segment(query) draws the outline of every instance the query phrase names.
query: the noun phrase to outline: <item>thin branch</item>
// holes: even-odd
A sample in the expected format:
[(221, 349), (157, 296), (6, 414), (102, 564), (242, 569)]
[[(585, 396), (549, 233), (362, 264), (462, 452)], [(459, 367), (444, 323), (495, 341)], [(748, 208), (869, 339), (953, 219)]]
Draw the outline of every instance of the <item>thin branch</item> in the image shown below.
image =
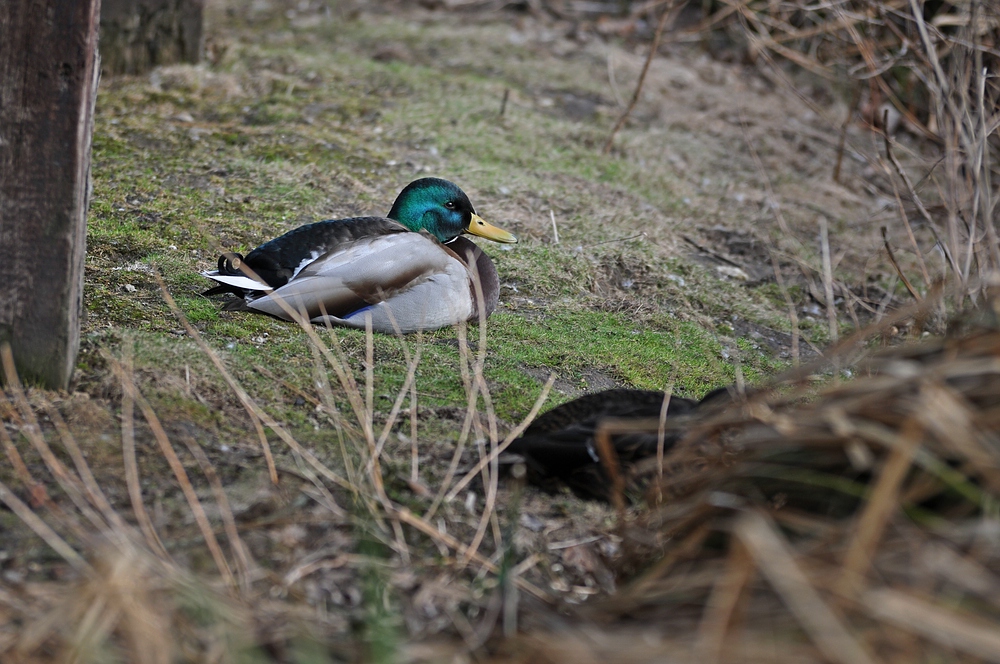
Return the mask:
[(819, 217), (820, 228), (822, 259), (824, 292), (831, 342), (836, 343), (839, 338), (839, 324), (834, 301), (831, 256), (829, 242), (828, 224), (824, 215)]
[(896, 272), (911, 295), (918, 303), (922, 301), (921, 297), (910, 282), (903, 272), (898, 263), (887, 237), (887, 230), (885, 226), (881, 226), (881, 232), (883, 241), (888, 257)]
[(615, 137), (637, 104), (651, 63), (657, 53), (662, 33), (672, 13), (674, 2), (671, 0), (664, 10), (659, 22), (648, 54), (635, 89), (633, 96), (628, 106), (618, 119), (607, 139), (602, 149), (602, 154), (609, 153)]
[(907, 191), (912, 201), (927, 223), (939, 246), (945, 254), (952, 268), (957, 276), (964, 281), (968, 278), (960, 269), (950, 249), (944, 242), (939, 235), (934, 221), (919, 197), (913, 183), (894, 154), (891, 146), (892, 142), (887, 133), (883, 132), (884, 143), (886, 148), (886, 153), (896, 172), (904, 183)]

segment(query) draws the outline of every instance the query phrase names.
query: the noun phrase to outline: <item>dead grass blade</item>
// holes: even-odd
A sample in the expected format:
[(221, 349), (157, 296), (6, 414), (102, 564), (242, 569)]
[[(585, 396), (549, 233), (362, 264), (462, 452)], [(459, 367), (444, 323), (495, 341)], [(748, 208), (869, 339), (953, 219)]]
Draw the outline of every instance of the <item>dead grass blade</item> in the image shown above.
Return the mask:
[[(666, 433), (666, 420), (673, 389), (675, 377), (672, 377), (667, 387), (664, 391), (664, 396), (660, 411), (657, 438), (656, 459), (658, 480), (662, 481), (663, 474), (664, 449)], [(660, 495), (657, 500), (662, 501), (662, 495)], [(676, 376), (676, 369), (673, 375)]]
[(213, 558), (227, 586), (236, 587), (236, 581), (218, 542), (206, 514), (185, 470), (155, 412), (134, 383), (131, 376), (126, 373), (120, 363), (111, 356), (106, 355), (113, 370), (122, 382), (124, 388), (141, 410), (162, 453), (178, 481), (198, 526)]
[(0, 426), (0, 442), (3, 446), (6, 455), (15, 473), (27, 490), (34, 504), (44, 504), (49, 500), (45, 487), (32, 476), (5, 427)]
[(727, 633), (745, 589), (753, 578), (756, 570), (751, 556), (745, 547), (739, 540), (733, 539), (730, 543), (730, 549), (724, 574), (717, 580), (709, 597), (698, 630), (698, 638), (694, 649), (700, 661), (708, 663), (721, 661)]
[(373, 415), (374, 367), (374, 344), (371, 314), (365, 314), (365, 362), (364, 366), (365, 386), (365, 406), (361, 424), (371, 447), (371, 453), (375, 456), (375, 449), (374, 432), (372, 419)]
[(124, 376), (131, 376), (133, 369), (131, 338), (126, 337), (122, 346), (122, 359), (121, 364), (123, 376), (120, 380), (122, 387), (121, 439), (125, 479), (134, 515), (149, 548), (165, 560), (172, 560), (156, 530), (144, 506), (135, 446), (134, 423), (134, 401), (131, 390), (127, 388)]
[[(350, 489), (350, 484), (323, 464), (312, 454), (306, 450), (276, 421), (255, 403), (228, 370), (217, 353), (208, 346), (196, 329), (192, 326), (167, 290), (160, 276), (155, 274), (162, 294), (170, 309), (182, 324), (195, 342), (210, 359), (252, 418), (270, 429), (296, 453), (304, 459), (322, 476), (334, 483)], [(277, 473), (266, 437), (262, 441), (262, 446), (272, 483), (277, 483)], [(306, 321), (312, 340), (325, 350), (325, 348)], [(339, 516), (346, 514), (337, 506)], [(365, 412), (361, 407), (360, 412)]]
[[(467, 546), (448, 534), (443, 533), (424, 519), (414, 514), (404, 507), (396, 510), (395, 514), (401, 521), (414, 527), (436, 541), (441, 543), (461, 556), (465, 556), (469, 550)], [(529, 582), (521, 578), (517, 578), (515, 582), (520, 589), (547, 603), (553, 603), (552, 597)], [(499, 568), (480, 554), (473, 552), (470, 558), (490, 572), (495, 574), (499, 572)]]
[(919, 636), (936, 642), (944, 646), (990, 662), (1000, 662), (1000, 624), (966, 613), (962, 613), (939, 606), (913, 594), (887, 588), (866, 591), (861, 597), (862, 604), (871, 615)]
[[(485, 453), (482, 447), (478, 447), (483, 467), (483, 476), (486, 498), (482, 514), (474, 536), (460, 562), (460, 566), (465, 566), (479, 549), (488, 525), (492, 523), (495, 547), (498, 552), (503, 550), (502, 538), (495, 512), (499, 472), (497, 457), (499, 440), (496, 417), (488, 387), (483, 374), (486, 358), (487, 339), (486, 332), (486, 315), (483, 288), (478, 274), (470, 270), (478, 309), (479, 337), (476, 361), (472, 369), (472, 375), (475, 382), (479, 387), (479, 393), (483, 399), (488, 421), (490, 446), (489, 453)], [(468, 255), (467, 260), (469, 265), (475, 264), (473, 255)]]
[[(920, 302), (922, 299), (921, 297), (904, 273), (897, 260), (887, 237), (887, 229), (884, 225), (881, 229), (883, 243), (887, 256), (897, 275), (903, 283), (907, 290), (916, 302)], [(900, 203), (901, 216), (905, 219), (905, 212), (904, 214)]]
[(250, 592), (250, 579), (255, 568), (248, 550), (239, 534), (232, 509), (225, 491), (212, 463), (198, 442), (186, 434), (182, 439), (190, 453), (197, 461), (211, 488), (214, 499), (219, 509), (227, 539), (237, 567), (237, 576), (244, 594)]
[(49, 400), (43, 397), (42, 401), (46, 412), (56, 429), (63, 445), (73, 462), (78, 476), (81, 480), (87, 498), (101, 513), (106, 523), (111, 525), (115, 531), (124, 532), (130, 528), (121, 517), (113, 508), (94, 477), (82, 451), (58, 410)]
[(898, 444), (893, 448), (859, 519), (855, 533), (847, 549), (842, 569), (841, 584), (849, 595), (860, 591), (876, 548), (891, 515), (899, 506), (898, 498), (901, 485), (912, 463), (913, 457), (923, 435), (923, 423), (916, 419), (904, 421)]
[(410, 557), (404, 534), (398, 520), (394, 518), (392, 501), (388, 497), (385, 491), (380, 461), (381, 448), (374, 439), (374, 415), (373, 404), (374, 382), (374, 339), (371, 314), (365, 313), (365, 395), (366, 393), (364, 419), (362, 426), (369, 449), (370, 456), (367, 475), (370, 479), (376, 495), (385, 512), (389, 516), (395, 538), (395, 549), (400, 554), (404, 561), (408, 562)]
[[(904, 184), (908, 195), (911, 201), (927, 223), (927, 227), (932, 233), (938, 246), (945, 255), (950, 266), (956, 275), (964, 282), (968, 280), (969, 275), (960, 268), (954, 256), (953, 251), (943, 240), (938, 232), (936, 223), (924, 205), (912, 180), (895, 155), (892, 149), (892, 139), (883, 131), (884, 144), (887, 156), (895, 171)], [(908, 218), (901, 212), (905, 226), (912, 242), (916, 244)], [(920, 259), (920, 264), (926, 280), (930, 283), (929, 276), (923, 263), (921, 251), (917, 248), (917, 255)]]
[[(277, 472), (267, 438), (262, 426), (263, 419), (260, 411), (251, 401), (246, 393), (225, 367), (218, 356), (204, 342), (197, 330), (191, 325), (170, 294), (158, 272), (154, 272), (155, 279), (168, 306), (191, 337), (202, 349), (211, 360), (230, 387), (237, 395), (253, 423), (261, 444), (262, 451), (265, 457), (272, 484), (278, 484)], [(271, 424), (267, 424), (270, 428), (275, 429)]]
[(419, 457), (418, 452), (419, 448), (418, 443), (418, 400), (415, 380), (410, 382), (409, 416), (410, 428), (411, 464), (410, 481), (415, 484), (419, 484)]
[(626, 429), (634, 425), (632, 421), (613, 418), (608, 418), (601, 421), (596, 428), (594, 434), (594, 440), (602, 465), (610, 480), (611, 487), (609, 493), (610, 499), (617, 512), (619, 527), (624, 527), (626, 510), (625, 493), (625, 483), (617, 453), (612, 445), (611, 438), (611, 433), (625, 433), (622, 429)]
[[(415, 390), (415, 376), (422, 354), (419, 348), (411, 358), (409, 351), (405, 351), (404, 361), (407, 365), (407, 372), (402, 386), (399, 391), (387, 417), (376, 443), (374, 453), (375, 457), (380, 455), (398, 417), (405, 399), (409, 395), (412, 401)], [(366, 471), (370, 472), (373, 461), (369, 460)]]
[(828, 326), (831, 341), (835, 344), (839, 339), (839, 318), (837, 314), (834, 299), (832, 266), (827, 218), (823, 215), (819, 215), (819, 220), (821, 247), (822, 264), (825, 304), (827, 312)]
[(78, 552), (72, 547), (47, 524), (33, 512), (29, 506), (24, 503), (0, 481), (0, 500), (39, 537), (74, 568), (81, 571), (90, 571), (90, 566)]
[[(466, 390), (467, 397), (465, 417), (449, 466), (439, 490), (423, 518), (431, 519), (444, 500), (452, 501), (460, 489), (448, 491), (456, 472), (477, 412), (476, 407), (478, 397), (479, 383), (471, 379), (468, 359), (467, 326), (463, 323), (459, 323), (457, 330), (460, 358), (459, 364), (461, 376)], [(466, 475), (467, 482), (482, 472), (485, 465), (481, 461), (474, 471)]]
[(69, 661), (93, 661), (101, 651), (101, 647), (115, 630), (120, 630), (128, 644), (130, 657), (139, 664), (169, 664), (173, 659), (169, 611), (169, 607), (155, 600), (151, 592), (156, 581), (151, 582), (152, 562), (144, 559), (141, 553), (134, 549), (127, 548), (114, 551), (105, 551), (101, 556), (101, 566), (93, 578), (79, 587), (74, 606), (83, 615), (71, 616), (77, 627), (70, 640)]
[[(20, 431), (30, 442), (41, 457), (47, 468), (80, 512), (98, 529), (102, 529), (104, 525), (102, 517), (93, 510), (84, 496), (84, 490), (79, 479), (72, 475), (53, 453), (41, 432), (41, 427), (28, 401), (17, 375), (12, 353), (9, 345), (3, 344), (0, 350), (7, 388), (12, 392), (21, 414), (22, 424)], [(19, 470), (22, 477), (30, 481), (26, 486), (49, 510), (55, 516), (80, 539), (86, 539), (90, 533), (75, 520), (75, 515), (65, 512), (56, 504), (50, 500), (43, 486), (32, 479), (12, 442), (4, 430), (5, 445), (8, 456)]]
[(844, 664), (858, 664), (871, 663), (875, 661), (850, 633), (844, 623), (823, 600), (797, 562), (788, 544), (769, 520), (757, 512), (747, 512), (738, 517), (733, 527), (734, 533), (749, 550), (758, 568), (774, 587), (803, 628), (826, 658)]
[(525, 418), (513, 429), (487, 458), (483, 459), (466, 474), (452, 489), (448, 491), (445, 500), (452, 501), (464, 487), (490, 463), (508, 448), (511, 443), (524, 432), (534, 419), (547, 398), (555, 381), (556, 376), (553, 372), (547, 380), (533, 406)]

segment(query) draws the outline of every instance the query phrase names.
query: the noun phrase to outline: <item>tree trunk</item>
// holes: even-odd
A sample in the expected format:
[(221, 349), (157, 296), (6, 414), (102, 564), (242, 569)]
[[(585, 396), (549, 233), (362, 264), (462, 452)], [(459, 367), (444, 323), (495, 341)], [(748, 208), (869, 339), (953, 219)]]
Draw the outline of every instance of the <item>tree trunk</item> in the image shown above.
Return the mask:
[(110, 73), (138, 74), (158, 65), (180, 62), (196, 63), (200, 60), (203, 44), (203, 14), (204, 0), (104, 0), (101, 15), (101, 51), (104, 69)]
[(0, 0), (0, 343), (10, 343), (21, 378), (52, 388), (67, 388), (78, 352), (86, 231), (85, 218), (89, 195), (91, 137), (99, 69), (97, 59), (98, 20), (101, 0)]

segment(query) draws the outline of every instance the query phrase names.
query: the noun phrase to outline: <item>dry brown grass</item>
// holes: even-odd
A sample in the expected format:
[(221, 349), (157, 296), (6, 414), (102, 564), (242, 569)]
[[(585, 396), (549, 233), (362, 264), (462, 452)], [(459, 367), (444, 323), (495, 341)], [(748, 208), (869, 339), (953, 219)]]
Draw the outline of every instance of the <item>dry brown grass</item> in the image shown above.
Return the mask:
[[(748, 397), (740, 408), (728, 407), (683, 423), (688, 437), (665, 457), (666, 477), (649, 488), (649, 496), (663, 495), (661, 504), (623, 526), (626, 542), (634, 541), (642, 572), (615, 596), (589, 607), (587, 617), (614, 624), (676, 620), (683, 614), (698, 627), (674, 646), (694, 654), (695, 661), (741, 661), (746, 644), (776, 630), (795, 642), (794, 633), (810, 644), (808, 659), (843, 662), (903, 661), (920, 652), (919, 662), (957, 657), (995, 661), (1000, 657), (1000, 615), (993, 591), (1000, 582), (994, 532), (1000, 479), (1000, 330), (997, 326), (1000, 303), (994, 290), (992, 302), (947, 338), (894, 348), (851, 364), (860, 375), (811, 394), (800, 371)], [(769, 660), (789, 661), (782, 651)]]
[[(35, 477), (6, 428), (0, 425), (3, 447), (32, 504), (26, 504), (15, 491), (0, 483), (0, 500), (24, 525), (64, 560), (62, 564), (46, 565), (55, 583), (14, 583), (9, 591), (0, 584), (0, 656), (5, 662), (64, 661), (105, 661), (106, 657), (141, 662), (233, 660), (263, 645), (271, 654), (302, 638), (295, 624), (305, 623), (320, 633), (340, 622), (326, 623), (306, 605), (296, 601), (268, 602), (267, 588), (286, 592), (311, 574), (347, 566), (363, 572), (381, 564), (379, 555), (309, 550), (278, 578), (252, 559), (244, 543), (250, 529), (235, 519), (223, 484), (199, 443), (187, 437), (184, 441), (210, 491), (199, 490), (159, 418), (142, 393), (132, 372), (129, 343), (124, 344), (121, 359), (106, 353), (104, 357), (122, 385), (122, 471), (128, 485), (133, 520), (122, 514), (123, 504), (115, 507), (96, 483), (70, 429), (57, 425), (63, 445), (76, 464), (69, 470), (48, 445), (48, 430), (39, 423), (40, 408), (58, 422), (59, 415), (41, 392), (21, 388), (8, 347), (1, 353), (8, 387), (0, 408), (43, 461), (45, 478)], [(503, 540), (496, 512), (499, 454), (537, 414), (555, 378), (551, 377), (524, 422), (502, 438), (499, 434), (483, 372), (486, 351), (484, 322), (480, 322), (478, 352), (470, 352), (464, 325), (458, 332), (464, 379), (469, 396), (456, 460), (423, 517), (387, 495), (381, 455), (410, 390), (421, 354), (412, 354), (401, 336), (410, 370), (386, 419), (377, 427), (373, 409), (372, 330), (368, 329), (363, 383), (358, 383), (333, 329), (318, 331), (292, 309), (287, 312), (301, 324), (315, 349), (318, 376), (333, 371), (353, 410), (347, 417), (337, 409), (331, 385), (320, 381), (316, 403), (345, 435), (349, 447), (341, 447), (345, 478), (302, 445), (242, 388), (213, 349), (204, 343), (163, 286), (163, 296), (178, 319), (212, 361), (242, 403), (260, 436), (267, 475), (276, 486), (280, 482), (263, 425), (302, 462), (298, 469), (313, 486), (315, 499), (331, 522), (338, 523), (348, 516), (358, 525), (357, 539), (371, 538), (388, 548), (388, 568), (406, 571), (413, 562), (406, 535), (422, 534), (420, 549), (435, 545), (447, 558), (434, 570), (452, 575), (500, 574)], [(191, 556), (191, 547), (162, 537), (145, 503), (136, 458), (134, 411), (136, 405), (176, 480), (198, 532), (196, 550), (204, 546), (215, 569), (196, 574), (171, 551)], [(449, 502), (474, 479), (486, 488), (486, 504), (474, 528), (438, 510), (444, 498)], [(489, 444), (479, 447), (480, 462), (457, 474), (463, 444), (472, 430)], [(552, 596), (505, 567), (502, 574), (511, 588), (548, 604)], [(492, 527), (493, 555), (481, 552), (487, 530)], [(362, 657), (375, 657), (381, 644), (370, 642)], [(419, 489), (419, 466), (410, 473), (415, 490)], [(69, 505), (51, 497), (53, 492), (66, 495)], [(481, 643), (491, 632), (468, 638)]]
[[(51, 580), (0, 585), (0, 653), (4, 661), (234, 661), (261, 651), (286, 662), (302, 639), (315, 639), (327, 655), (361, 662), (383, 657), (423, 660), (466, 653), (522, 661), (655, 661), (668, 651), (679, 661), (970, 661), (1000, 659), (1000, 574), (996, 532), (1000, 471), (1000, 283), (992, 282), (988, 304), (959, 319), (946, 337), (869, 354), (864, 344), (895, 323), (890, 319), (846, 339), (819, 361), (755, 389), (739, 403), (657, 426), (684, 427), (687, 436), (654, 467), (637, 468), (625, 481), (647, 483), (648, 508), (620, 512), (614, 527), (622, 545), (614, 569), (626, 586), (577, 608), (524, 574), (540, 561), (536, 553), (519, 562), (498, 517), (496, 454), (520, 427), (503, 439), (478, 412), (486, 387), (479, 356), (466, 351), (469, 427), (494, 438), (477, 464), (451, 476), (438, 493), (455, 496), (476, 476), (487, 502), (475, 521), (461, 520), (428, 495), (425, 517), (386, 494), (379, 462), (381, 434), (368, 413), (365, 392), (343, 362), (337, 365), (358, 409), (349, 437), (362, 450), (344, 479), (300, 446), (326, 519), (340, 521), (345, 500), (355, 502), (354, 521), (389, 550), (387, 557), (320, 548), (303, 552), (283, 568), (252, 559), (244, 544), (256, 528), (233, 518), (224, 489), (206, 456), (188, 447), (205, 480), (192, 478), (130, 375), (128, 358), (115, 366), (128, 400), (134, 400), (183, 492), (211, 566), (193, 571), (190, 546), (163, 538), (145, 512), (141, 492), (132, 493), (133, 520), (93, 482), (67, 428), (59, 439), (75, 463), (69, 469), (49, 447), (37, 414), (47, 409), (36, 392), (28, 397), (11, 373), (3, 408), (43, 463), (26, 464), (17, 444), (4, 434), (4, 447), (23, 484), (19, 491), (0, 485), (0, 500), (63, 560), (45, 563)], [(392, 616), (375, 613), (364, 639), (350, 637), (340, 616), (319, 609), (294, 588), (331, 570), (374, 568), (422, 578), (421, 592), (453, 597), (447, 624), (406, 646), (368, 632)], [(573, 542), (561, 560), (595, 570), (603, 564)], [(830, 366), (853, 371), (816, 391), (812, 378)], [(329, 363), (341, 362), (317, 331), (312, 331), (319, 356)], [(484, 575), (497, 580), (480, 599), (469, 592)], [(896, 316), (919, 316), (935, 304), (931, 297), (921, 304)], [(429, 562), (427, 548), (439, 547), (442, 557)]]
[[(796, 67), (850, 92), (854, 100), (841, 128), (840, 149), (831, 175), (838, 180), (849, 124), (859, 119), (883, 136), (884, 153), (870, 158), (887, 186), (884, 193), (898, 204), (899, 226), (891, 229), (912, 258), (902, 267), (893, 255), (890, 239), (884, 244), (888, 257), (913, 298), (919, 300), (940, 280), (952, 284), (951, 304), (959, 308), (979, 295), (973, 284), (983, 284), (985, 276), (1000, 267), (1000, 248), (996, 229), (1000, 183), (1000, 106), (1000, 11), (995, 4), (979, 0), (931, 5), (913, 0), (842, 0), (819, 4), (795, 1), (722, 0), (710, 14), (691, 28), (676, 30), (667, 40), (703, 39), (710, 30), (726, 30), (745, 46), (747, 56), (809, 105), (816, 105), (799, 92), (789, 76)], [(894, 135), (903, 129), (926, 142), (923, 154), (909, 153), (900, 158)], [(631, 15), (651, 17), (674, 9), (675, 3), (628, 3)], [(580, 4), (561, 3), (564, 11)]]

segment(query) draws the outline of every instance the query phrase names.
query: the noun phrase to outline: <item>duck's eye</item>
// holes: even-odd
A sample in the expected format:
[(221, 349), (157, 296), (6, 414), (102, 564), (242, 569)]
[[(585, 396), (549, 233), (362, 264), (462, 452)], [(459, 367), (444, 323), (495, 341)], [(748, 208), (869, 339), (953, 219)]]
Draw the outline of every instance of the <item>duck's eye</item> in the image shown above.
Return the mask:
[(455, 209), (456, 205), (454, 201), (447, 201), (444, 206), (448, 209)]

